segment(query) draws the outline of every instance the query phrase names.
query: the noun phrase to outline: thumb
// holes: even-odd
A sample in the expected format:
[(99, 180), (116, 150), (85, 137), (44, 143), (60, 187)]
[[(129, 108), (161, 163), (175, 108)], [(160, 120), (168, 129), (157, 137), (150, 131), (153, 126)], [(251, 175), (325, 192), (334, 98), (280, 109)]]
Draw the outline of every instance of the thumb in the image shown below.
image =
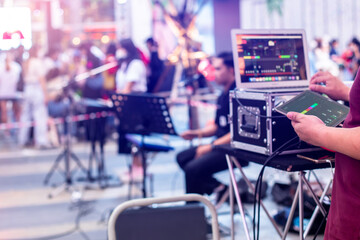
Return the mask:
[(286, 116), (292, 121), (297, 121), (297, 120), (299, 117), (300, 113), (294, 112), (288, 112)]

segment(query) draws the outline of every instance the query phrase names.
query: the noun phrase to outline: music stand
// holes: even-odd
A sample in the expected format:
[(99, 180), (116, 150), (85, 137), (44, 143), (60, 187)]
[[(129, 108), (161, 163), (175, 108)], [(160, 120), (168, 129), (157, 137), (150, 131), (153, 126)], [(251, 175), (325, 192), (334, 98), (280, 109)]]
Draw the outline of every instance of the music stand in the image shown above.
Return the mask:
[(126, 133), (141, 134), (141, 140), (140, 151), (142, 159), (143, 171), (143, 197), (146, 198), (146, 162), (144, 137), (153, 133), (172, 135), (177, 135), (172, 122), (166, 102), (165, 97), (156, 96), (149, 94), (118, 94), (114, 93), (111, 97), (114, 105), (114, 109), (120, 122), (120, 131)]
[[(106, 174), (105, 166), (104, 149), (106, 134), (105, 127), (107, 118), (101, 117), (102, 118), (89, 119), (87, 123), (88, 123), (88, 137), (91, 143), (91, 151), (89, 159), (88, 172), (86, 180), (92, 182), (98, 180), (99, 185), (102, 189), (108, 186), (108, 180), (112, 177)], [(87, 113), (91, 114), (96, 112), (107, 111), (111, 110), (111, 107), (110, 107), (98, 100), (94, 99), (87, 98), (83, 98), (82, 103), (87, 107)], [(92, 175), (92, 164), (94, 160), (97, 164), (97, 171), (98, 177)], [(96, 151), (96, 142), (100, 142), (99, 143), (100, 156), (99, 157)]]

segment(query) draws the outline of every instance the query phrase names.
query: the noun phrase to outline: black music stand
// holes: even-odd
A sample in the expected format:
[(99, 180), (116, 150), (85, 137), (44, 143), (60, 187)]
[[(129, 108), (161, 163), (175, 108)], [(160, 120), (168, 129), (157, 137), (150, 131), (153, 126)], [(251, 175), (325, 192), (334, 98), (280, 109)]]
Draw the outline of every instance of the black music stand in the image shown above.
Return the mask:
[(120, 131), (126, 133), (140, 134), (141, 136), (140, 152), (142, 157), (143, 173), (143, 197), (146, 198), (146, 158), (144, 136), (154, 133), (173, 135), (177, 135), (169, 113), (165, 98), (149, 94), (113, 94), (111, 98), (113, 102), (115, 111), (120, 122)]
[[(108, 180), (112, 177), (106, 174), (104, 152), (104, 148), (106, 136), (106, 131), (105, 129), (107, 117), (100, 116), (99, 118), (96, 117), (87, 121), (87, 134), (88, 139), (91, 143), (91, 152), (89, 157), (89, 161), (87, 178), (82, 180), (86, 180), (90, 182), (98, 181), (100, 187), (103, 188), (109, 186)], [(86, 107), (86, 112), (91, 115), (97, 113), (110, 110), (110, 107), (96, 99), (85, 98), (81, 101)], [(93, 160), (97, 165), (97, 176), (93, 176)], [(99, 156), (96, 150), (96, 142), (99, 142)]]

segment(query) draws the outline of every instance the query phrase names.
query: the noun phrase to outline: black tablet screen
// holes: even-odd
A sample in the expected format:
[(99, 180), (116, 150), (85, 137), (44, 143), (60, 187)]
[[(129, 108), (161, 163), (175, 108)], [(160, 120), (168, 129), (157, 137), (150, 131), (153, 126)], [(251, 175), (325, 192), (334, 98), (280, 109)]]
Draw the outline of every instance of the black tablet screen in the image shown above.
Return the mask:
[(349, 108), (346, 106), (317, 93), (307, 90), (296, 96), (290, 100), (275, 109), (284, 114), (291, 111), (297, 112), (308, 115), (314, 115), (321, 119), (327, 126), (336, 126), (342, 122), (346, 117), (349, 112)]

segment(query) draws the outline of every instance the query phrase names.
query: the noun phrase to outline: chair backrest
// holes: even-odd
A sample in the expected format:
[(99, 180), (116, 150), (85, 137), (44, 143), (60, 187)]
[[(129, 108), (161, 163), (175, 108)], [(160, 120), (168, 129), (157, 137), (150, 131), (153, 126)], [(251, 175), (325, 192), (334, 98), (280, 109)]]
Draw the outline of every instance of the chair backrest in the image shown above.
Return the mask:
[(219, 240), (219, 233), (217, 215), (215, 208), (208, 199), (198, 194), (187, 194), (181, 196), (173, 197), (137, 199), (124, 202), (115, 208), (110, 217), (108, 225), (108, 237), (110, 240), (121, 239), (128, 239), (126, 240), (136, 239), (206, 239), (206, 222), (204, 216), (204, 208), (196, 205), (192, 206), (155, 208), (142, 208), (135, 210), (129, 208), (148, 206), (154, 204), (166, 203), (184, 201), (196, 201), (204, 203), (208, 208), (212, 216), (212, 223), (213, 239)]

